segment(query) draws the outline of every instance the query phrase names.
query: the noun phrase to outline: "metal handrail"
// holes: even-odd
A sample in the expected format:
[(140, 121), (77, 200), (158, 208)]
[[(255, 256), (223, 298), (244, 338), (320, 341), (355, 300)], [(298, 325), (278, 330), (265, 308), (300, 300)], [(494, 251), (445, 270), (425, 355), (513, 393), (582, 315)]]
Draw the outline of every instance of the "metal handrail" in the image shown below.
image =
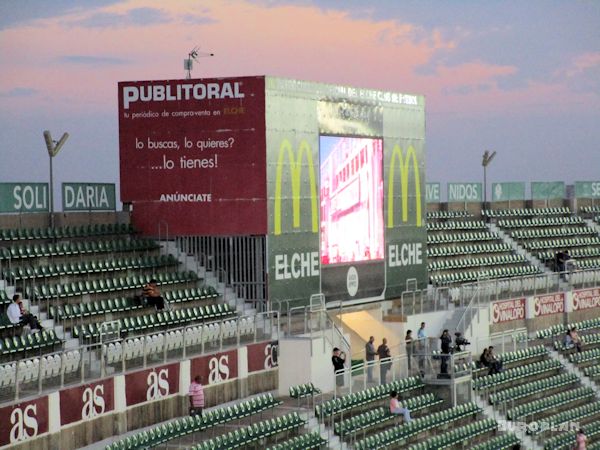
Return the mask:
[[(103, 378), (107, 373), (107, 367), (113, 367), (107, 361), (106, 349), (108, 344), (98, 342), (50, 353), (41, 354), (34, 357), (4, 363), (0, 366), (15, 364), (14, 397), (0, 399), (0, 404), (6, 402), (20, 399), (22, 385), (37, 381), (38, 391), (27, 390), (28, 395), (38, 395), (43, 391), (44, 383), (43, 371), (41, 369), (42, 360), (57, 355), (61, 358), (60, 379), (60, 387), (65, 387), (65, 373), (64, 366), (66, 357), (74, 352), (79, 352), (81, 367), (72, 373), (81, 372), (77, 377), (77, 383)], [(159, 364), (167, 362), (167, 334), (181, 332), (182, 338), (181, 352), (185, 360), (187, 347), (186, 340), (186, 330), (201, 326), (201, 339), (202, 345), (200, 354), (205, 354), (204, 339), (204, 326), (216, 325), (220, 326), (218, 349), (223, 350), (223, 336), (221, 331), (224, 323), (236, 319), (236, 343), (232, 346), (240, 346), (240, 333), (239, 329), (242, 319), (252, 318), (254, 330), (252, 334), (252, 341), (257, 342), (257, 330), (260, 322), (270, 321), (270, 331), (276, 330), (277, 339), (279, 339), (279, 313), (275, 311), (268, 311), (251, 315), (226, 318), (210, 322), (205, 322), (136, 335), (111, 341), (109, 344), (122, 343), (128, 340), (139, 340), (142, 347), (143, 364), (134, 366), (127, 369), (125, 350), (122, 348), (120, 365), (122, 373), (148, 367), (146, 346), (149, 339), (162, 333), (163, 339), (162, 345), (163, 351), (163, 357)], [(38, 370), (36, 380), (20, 381), (18, 371), (27, 365), (28, 360), (33, 362), (38, 359)], [(94, 352), (99, 352), (98, 358), (100, 365), (97, 375), (88, 377), (85, 376), (86, 357)], [(49, 383), (55, 389), (56, 383)]]

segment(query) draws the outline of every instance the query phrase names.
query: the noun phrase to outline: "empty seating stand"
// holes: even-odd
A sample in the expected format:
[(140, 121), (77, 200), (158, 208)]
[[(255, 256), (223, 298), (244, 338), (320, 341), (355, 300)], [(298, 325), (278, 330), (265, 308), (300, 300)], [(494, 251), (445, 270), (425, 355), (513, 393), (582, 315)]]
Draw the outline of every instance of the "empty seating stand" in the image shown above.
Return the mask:
[(418, 443), (410, 447), (409, 450), (437, 450), (449, 447), (467, 441), (471, 442), (479, 436), (495, 430), (498, 428), (498, 423), (493, 419), (483, 419), (458, 428), (453, 429), (443, 434), (434, 436), (423, 442)]
[[(224, 425), (242, 418), (256, 415), (280, 405), (282, 402), (276, 399), (269, 392), (231, 406), (218, 408), (204, 412), (202, 416), (184, 417), (152, 428), (146, 431), (132, 435), (122, 440), (117, 441), (107, 446), (105, 450), (128, 450), (143, 449), (160, 445), (177, 438), (199, 431), (205, 431), (219, 425)], [(229, 448), (227, 447), (207, 447), (211, 448)]]
[(407, 392), (422, 388), (424, 385), (420, 377), (414, 376), (377, 386), (361, 391), (326, 401), (315, 407), (315, 416), (320, 419), (327, 418), (352, 409), (387, 398), (388, 398), (391, 392), (395, 391), (399, 393)]
[(212, 320), (229, 317), (236, 312), (228, 305), (224, 304), (213, 304), (205, 307), (200, 306), (191, 308), (185, 308), (172, 311), (160, 311), (156, 313), (140, 316), (123, 318), (119, 320), (119, 324), (117, 328), (103, 328), (103, 323), (92, 323), (85, 325), (77, 325), (73, 327), (73, 337), (86, 339), (90, 339), (99, 337), (101, 332), (113, 333), (118, 332), (126, 333), (129, 332), (143, 332), (158, 328), (166, 328), (174, 326), (183, 325), (191, 322)]
[(0, 241), (8, 242), (12, 241), (39, 240), (48, 240), (57, 239), (102, 236), (127, 235), (135, 233), (134, 227), (130, 224), (115, 224), (109, 223), (107, 224), (97, 224), (89, 225), (40, 228), (30, 228), (4, 229), (0, 230)]
[(485, 222), (467, 217), (455, 219), (439, 218), (432, 216), (427, 225), (428, 232), (427, 241), (428, 270), (431, 283), (435, 285), (450, 285), (477, 281), (482, 279), (503, 278), (536, 274), (540, 272), (538, 268), (530, 264), (524, 255), (516, 254), (508, 243), (502, 241), (498, 234), (489, 230)]
[(321, 394), (321, 390), (317, 388), (311, 383), (307, 383), (294, 386), (290, 386), (289, 391), (290, 398), (297, 399), (299, 405), (301, 400), (302, 399), (309, 399), (309, 402), (316, 395)]
[(54, 329), (19, 336), (9, 337), (0, 340), (0, 356), (7, 356), (12, 358), (17, 357), (22, 357), (32, 352), (38, 353), (40, 350), (53, 349), (61, 344), (61, 340), (57, 336)]
[[(384, 407), (379, 407), (343, 420), (334, 424), (334, 433), (343, 436), (369, 429), (373, 429), (395, 420), (397, 416), (390, 413), (388, 405)], [(435, 397), (433, 393), (429, 393), (420, 396), (407, 398), (401, 402), (411, 411), (411, 415), (415, 412), (442, 404), (443, 400)]]
[(13, 280), (16, 282), (34, 279), (39, 280), (43, 280), (49, 278), (81, 275), (102, 274), (130, 270), (157, 269), (177, 266), (180, 262), (172, 255), (162, 255), (158, 256), (149, 256), (127, 257), (103, 260), (94, 260), (78, 261), (59, 263), (37, 266), (20, 266), (10, 269), (4, 269), (2, 274), (5, 279)]
[(89, 281), (83, 281), (52, 285), (43, 285), (39, 288), (35, 287), (33, 290), (25, 289), (26, 296), (41, 300), (48, 300), (52, 299), (74, 297), (84, 295), (105, 294), (113, 292), (120, 292), (130, 290), (139, 290), (153, 278), (157, 280), (157, 285), (162, 286), (183, 283), (194, 282), (198, 280), (197, 273), (191, 272), (180, 272), (160, 273), (153, 275), (146, 275), (111, 278)]
[(268, 448), (268, 450), (307, 450), (324, 448), (328, 448), (327, 441), (317, 432), (313, 432), (311, 433), (303, 434), (281, 443)]
[(600, 238), (596, 229), (590, 227), (582, 217), (574, 216), (567, 207), (561, 208), (549, 208), (499, 211), (490, 211), (484, 212), (490, 217), (497, 218), (497, 225), (507, 233), (525, 249), (530, 252), (540, 260), (545, 262), (550, 269), (556, 269), (554, 262), (556, 250), (568, 250), (577, 267), (582, 269), (600, 267)]
[(467, 418), (471, 419), (483, 410), (473, 403), (467, 403), (456, 407), (444, 410), (415, 419), (408, 423), (404, 423), (382, 432), (377, 433), (364, 439), (358, 441), (353, 447), (359, 450), (369, 450), (389, 446), (392, 448), (406, 448), (409, 441), (413, 438), (427, 432), (431, 432), (437, 429), (451, 427), (458, 421)]
[(292, 413), (256, 423), (250, 426), (235, 430), (224, 435), (203, 442), (192, 448), (195, 450), (225, 450), (238, 448), (242, 448), (283, 433), (287, 433), (295, 431), (306, 424), (306, 420), (300, 417), (296, 411)]

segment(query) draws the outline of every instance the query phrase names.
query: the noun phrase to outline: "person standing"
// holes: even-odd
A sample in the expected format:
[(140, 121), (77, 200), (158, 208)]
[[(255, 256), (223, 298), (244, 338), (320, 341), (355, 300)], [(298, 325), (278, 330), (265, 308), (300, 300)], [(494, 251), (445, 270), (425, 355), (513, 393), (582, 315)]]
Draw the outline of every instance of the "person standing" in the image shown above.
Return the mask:
[(421, 322), (420, 327), (417, 333), (417, 338), (420, 339), (425, 339), (427, 338), (427, 334), (425, 330), (425, 326), (426, 326), (425, 322)]
[(201, 385), (202, 380), (201, 376), (197, 375), (194, 379), (189, 388), (189, 398), (190, 406), (189, 411), (191, 416), (197, 415), (201, 416), (205, 405), (204, 390), (202, 384)]
[(369, 340), (365, 346), (365, 356), (367, 364), (367, 382), (372, 383), (373, 381), (373, 368), (375, 357), (377, 353), (374, 346), (374, 340), (375, 342), (374, 336), (370, 336)]
[(424, 355), (427, 349), (427, 334), (425, 330), (425, 322), (421, 322), (420, 327), (417, 333), (417, 339), (416, 343), (417, 347), (417, 351), (419, 355), (418, 360), (419, 371), (422, 377), (424, 376), (425, 370), (425, 357)]
[(26, 311), (22, 303), (21, 295), (16, 293), (13, 297), (13, 302), (8, 306), (7, 311), (7, 315), (10, 322), (15, 325), (28, 325), (32, 329), (37, 329), (41, 331), (43, 328), (40, 324), (36, 316)]
[(383, 337), (382, 343), (377, 349), (377, 353), (379, 357), (380, 367), (380, 383), (385, 385), (386, 381), (387, 373), (391, 365), (391, 355), (390, 350), (387, 344), (387, 339)]
[(441, 357), (441, 361), (440, 374), (448, 374), (448, 361), (450, 357), (445, 355), (450, 355), (451, 351), (451, 344), (452, 340), (447, 329), (445, 329), (442, 334), (440, 338), (441, 344), (441, 351), (442, 355)]
[(405, 335), (405, 340), (407, 359), (408, 370), (411, 371), (411, 363), (413, 351), (413, 347), (412, 330), (407, 330), (406, 337)]
[(334, 372), (336, 380), (336, 386), (341, 387), (344, 385), (344, 373), (339, 371), (343, 371), (345, 367), (346, 356), (344, 352), (340, 351), (341, 350), (336, 347), (333, 349), (332, 362), (334, 368)]

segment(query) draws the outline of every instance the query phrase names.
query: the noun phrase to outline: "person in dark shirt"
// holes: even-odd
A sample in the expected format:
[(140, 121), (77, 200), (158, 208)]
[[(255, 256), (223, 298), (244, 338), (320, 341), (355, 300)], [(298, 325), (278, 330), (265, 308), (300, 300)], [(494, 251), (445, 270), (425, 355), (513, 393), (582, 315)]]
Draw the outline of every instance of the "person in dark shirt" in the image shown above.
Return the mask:
[(155, 306), (156, 310), (164, 310), (164, 300), (159, 291), (156, 280), (152, 278), (149, 283), (144, 286), (142, 292), (142, 296), (145, 297), (148, 305)]
[(343, 386), (344, 382), (344, 373), (338, 373), (338, 371), (344, 370), (345, 366), (346, 354), (336, 347), (333, 350), (332, 363), (334, 368), (334, 372), (336, 379), (336, 385), (339, 387)]
[(377, 353), (379, 357), (380, 365), (380, 383), (385, 385), (386, 381), (387, 373), (390, 368), (391, 364), (391, 357), (390, 350), (387, 344), (387, 339), (383, 337), (382, 343), (377, 349)]
[(449, 356), (443, 356), (451, 354), (451, 345), (452, 339), (447, 329), (445, 329), (442, 334), (440, 338), (441, 344), (441, 351), (442, 355), (441, 358), (441, 362), (440, 373), (444, 374), (448, 374), (448, 362)]

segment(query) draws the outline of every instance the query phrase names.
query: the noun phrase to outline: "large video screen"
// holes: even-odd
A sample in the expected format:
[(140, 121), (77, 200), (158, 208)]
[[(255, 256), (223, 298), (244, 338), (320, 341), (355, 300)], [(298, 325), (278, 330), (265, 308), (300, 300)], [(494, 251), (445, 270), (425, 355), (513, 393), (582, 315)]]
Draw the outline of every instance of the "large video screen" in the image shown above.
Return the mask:
[(382, 260), (384, 256), (383, 195), (382, 157), (383, 151), (383, 139), (364, 138), (344, 136), (321, 136), (320, 138), (320, 221), (321, 263), (325, 265), (374, 260)]

